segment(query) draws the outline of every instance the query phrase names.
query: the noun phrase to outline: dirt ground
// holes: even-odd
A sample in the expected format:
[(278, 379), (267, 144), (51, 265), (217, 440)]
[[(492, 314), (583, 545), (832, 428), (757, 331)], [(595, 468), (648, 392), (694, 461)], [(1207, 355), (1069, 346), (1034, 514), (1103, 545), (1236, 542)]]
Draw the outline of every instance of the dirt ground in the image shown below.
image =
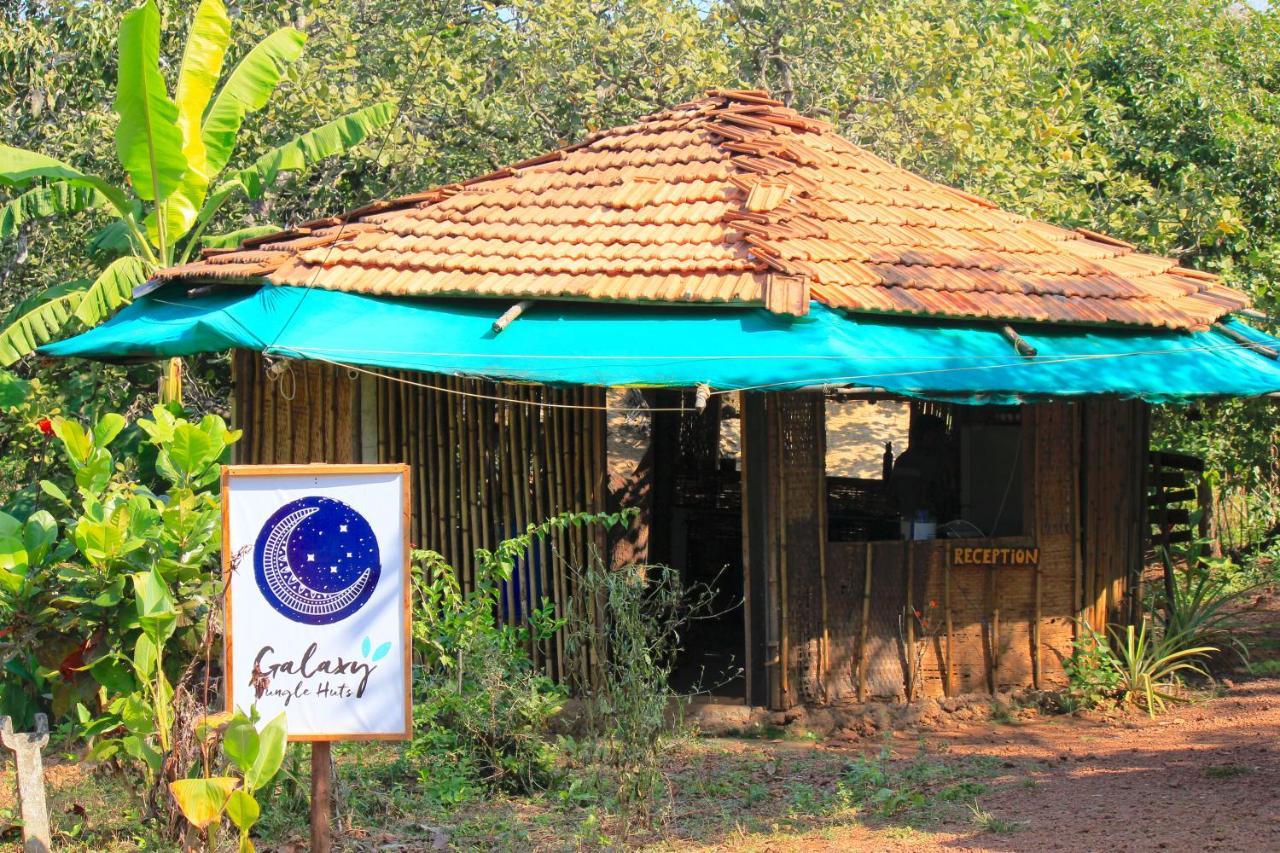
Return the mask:
[[(1048, 716), (1016, 708), (976, 722), (951, 716), (936, 730), (903, 729), (862, 738), (821, 740), (800, 731), (764, 730), (733, 738), (689, 737), (671, 745), (664, 767), (669, 794), (657, 826), (622, 837), (595, 810), (552, 790), (534, 797), (493, 797), (445, 814), (434, 811), (401, 761), (401, 747), (390, 744), (340, 745), (337, 754), (340, 801), (336, 849), (353, 851), (428, 850), (439, 843), (456, 850), (557, 850), (612, 849), (762, 851), (1057, 851), (1280, 851), (1280, 593), (1259, 593), (1246, 615), (1250, 664), (1235, 664), (1213, 689), (1153, 720), (1142, 713)], [(53, 751), (46, 775), (57, 849), (103, 853), (159, 847), (140, 820), (138, 803), (114, 773), (86, 773), (82, 763)], [(298, 853), (305, 848), (305, 803), (275, 800), (266, 814), (258, 850)], [(17, 849), (14, 812), (12, 764), (0, 763), (0, 849)]]

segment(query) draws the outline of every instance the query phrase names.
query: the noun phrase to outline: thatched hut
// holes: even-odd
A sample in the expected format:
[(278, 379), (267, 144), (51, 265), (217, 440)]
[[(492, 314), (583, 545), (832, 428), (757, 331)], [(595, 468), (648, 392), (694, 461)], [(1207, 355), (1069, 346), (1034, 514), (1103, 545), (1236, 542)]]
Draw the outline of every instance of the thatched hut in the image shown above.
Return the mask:
[[(892, 165), (758, 91), (712, 91), (708, 96), (486, 175), (313, 222), (165, 272), (112, 322), (46, 352), (100, 358), (162, 357), (234, 348), (234, 420), (246, 431), (238, 462), (408, 462), (413, 468), (413, 541), (443, 553), (467, 580), (473, 551), (556, 512), (631, 504), (642, 511), (625, 541), (610, 544), (615, 560), (669, 561), (692, 579), (711, 579), (737, 607), (690, 638), (689, 668), (743, 669), (719, 688), (748, 703), (778, 708), (850, 697), (905, 697), (1057, 683), (1079, 619), (1098, 625), (1136, 614), (1153, 488), (1184, 496), (1177, 472), (1149, 473), (1149, 403), (1280, 391), (1273, 341), (1235, 319), (1250, 303), (1214, 277), (1103, 235), (1036, 222)], [(880, 472), (847, 477), (828, 470), (826, 413), (851, 401), (900, 408), (912, 446), (891, 448)], [(550, 549), (578, 561), (597, 543), (584, 531), (534, 548), (507, 587), (502, 616), (515, 621), (543, 598), (563, 607), (572, 584)], [(607, 398), (639, 419), (640, 463), (609, 484)], [(555, 674), (564, 650), (555, 638), (534, 653)], [(607, 388), (646, 389), (622, 401)]]

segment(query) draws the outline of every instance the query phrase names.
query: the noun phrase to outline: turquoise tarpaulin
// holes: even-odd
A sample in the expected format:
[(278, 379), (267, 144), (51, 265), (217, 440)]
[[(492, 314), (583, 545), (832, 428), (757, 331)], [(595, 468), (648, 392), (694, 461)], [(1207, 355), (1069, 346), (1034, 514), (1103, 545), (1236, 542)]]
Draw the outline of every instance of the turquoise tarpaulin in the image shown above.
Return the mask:
[[(1018, 332), (1039, 351), (1036, 357), (1019, 356), (994, 324), (843, 314), (815, 303), (806, 317), (790, 320), (756, 309), (538, 302), (499, 335), (490, 326), (507, 304), (492, 300), (387, 298), (283, 286), (224, 286), (188, 299), (185, 286), (171, 285), (140, 298), (103, 325), (71, 339), (42, 347), (44, 355), (114, 360), (164, 357), (245, 348), (275, 355), (345, 364), (555, 384), (684, 388), (704, 383), (715, 389), (787, 390), (805, 387), (846, 386), (874, 388), (898, 395), (968, 403), (1013, 403), (1102, 393), (1170, 403), (1210, 396), (1254, 396), (1280, 391), (1280, 364), (1214, 331), (1193, 333), (1017, 324)], [(1235, 330), (1271, 347), (1280, 342), (1236, 322)]]

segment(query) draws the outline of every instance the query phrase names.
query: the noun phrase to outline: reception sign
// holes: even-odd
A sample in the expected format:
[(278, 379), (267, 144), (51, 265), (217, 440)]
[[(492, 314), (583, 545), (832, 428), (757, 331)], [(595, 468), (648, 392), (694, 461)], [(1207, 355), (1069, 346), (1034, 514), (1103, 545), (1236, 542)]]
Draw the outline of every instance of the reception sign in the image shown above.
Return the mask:
[(406, 739), (411, 731), (408, 535), (409, 469), (402, 465), (282, 465), (278, 466), (227, 466), (222, 473), (223, 555), (226, 583), (225, 677), (228, 710), (255, 707), (264, 720), (285, 712), (291, 741)]
[(984, 546), (979, 547), (952, 545), (950, 549), (950, 560), (953, 567), (979, 566), (984, 567), (1017, 567), (1034, 568), (1038, 566), (1040, 561), (1040, 549), (1036, 547), (1006, 547)]

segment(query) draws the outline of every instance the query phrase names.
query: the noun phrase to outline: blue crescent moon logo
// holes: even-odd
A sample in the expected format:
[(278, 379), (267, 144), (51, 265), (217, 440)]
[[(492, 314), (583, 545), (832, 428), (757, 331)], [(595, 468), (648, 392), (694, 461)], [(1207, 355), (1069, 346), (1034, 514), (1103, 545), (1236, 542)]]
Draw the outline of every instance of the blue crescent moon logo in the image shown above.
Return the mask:
[(263, 525), (256, 539), (254, 554), (255, 580), (264, 597), (279, 613), (296, 622), (313, 625), (334, 623), (349, 617), (366, 604), (378, 583), (381, 565), (377, 539), (369, 523), (360, 513), (342, 501), (320, 496), (307, 496), (292, 501), (279, 508)]

